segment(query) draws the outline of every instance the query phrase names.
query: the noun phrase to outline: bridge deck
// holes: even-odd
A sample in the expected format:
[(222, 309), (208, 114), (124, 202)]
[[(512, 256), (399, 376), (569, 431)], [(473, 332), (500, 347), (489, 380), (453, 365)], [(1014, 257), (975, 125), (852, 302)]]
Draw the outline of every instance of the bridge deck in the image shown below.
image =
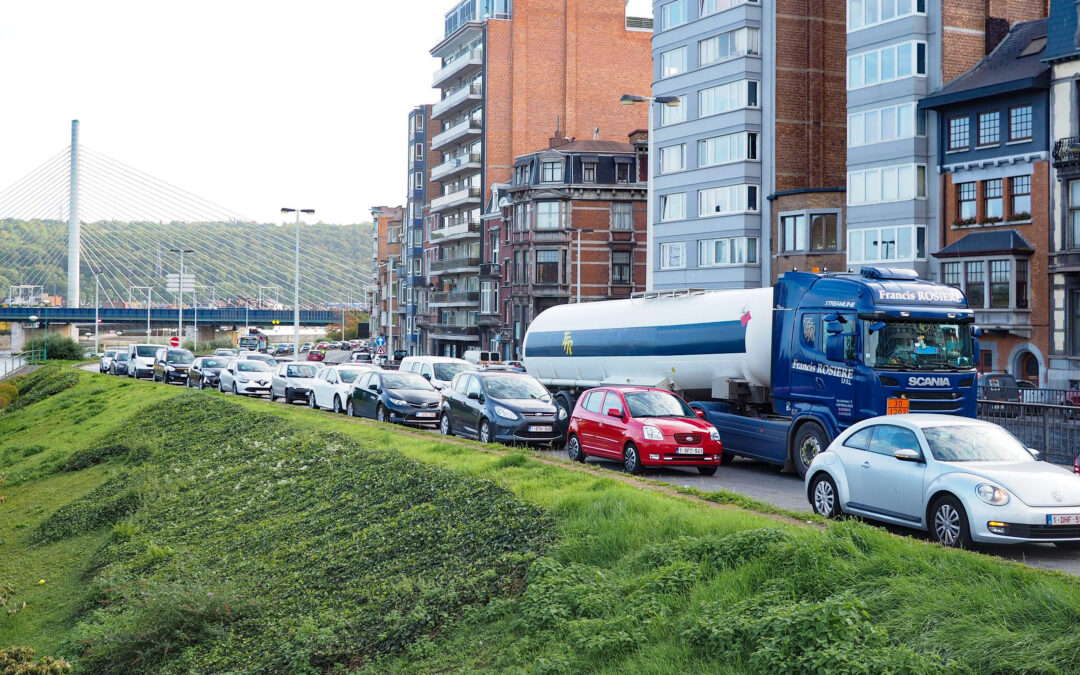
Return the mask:
[[(294, 317), (293, 310), (258, 310), (241, 307), (198, 310), (198, 323), (206, 325), (270, 325), (276, 320), (282, 325), (292, 325)], [(0, 307), (0, 321), (26, 322), (33, 314), (43, 321), (47, 318), (49, 322), (64, 323), (94, 323), (95, 311), (93, 307), (72, 308), (60, 307)], [(147, 309), (131, 309), (101, 308), (98, 313), (102, 323), (145, 323), (147, 319)], [(325, 325), (341, 322), (341, 313), (330, 310), (301, 310), (299, 322), (303, 325)], [(150, 323), (176, 323), (178, 319), (178, 309), (150, 309)], [(184, 308), (184, 323), (193, 322), (196, 311), (192, 308)]]

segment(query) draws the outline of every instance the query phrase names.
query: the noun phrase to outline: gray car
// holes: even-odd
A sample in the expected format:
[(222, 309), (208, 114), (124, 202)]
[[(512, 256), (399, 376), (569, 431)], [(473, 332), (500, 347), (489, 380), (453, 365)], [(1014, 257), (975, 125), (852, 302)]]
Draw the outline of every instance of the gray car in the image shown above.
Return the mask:
[(318, 364), (310, 362), (287, 362), (279, 365), (275, 370), (271, 379), (270, 400), (275, 401), (282, 397), (287, 404), (300, 400), (307, 402), (311, 394), (311, 387), (321, 368)]

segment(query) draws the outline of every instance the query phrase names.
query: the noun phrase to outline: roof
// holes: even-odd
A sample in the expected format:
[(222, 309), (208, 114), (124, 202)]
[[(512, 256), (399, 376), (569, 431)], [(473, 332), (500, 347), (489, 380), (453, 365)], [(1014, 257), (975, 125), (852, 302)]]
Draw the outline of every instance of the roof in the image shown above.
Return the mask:
[(1041, 61), (1045, 50), (1040, 48), (1040, 41), (1044, 42), (1047, 35), (1047, 18), (1042, 18), (1031, 21), (1014, 24), (1007, 35), (996, 48), (967, 71), (936, 92), (920, 100), (920, 108), (934, 108), (962, 101), (1032, 88), (1048, 89), (1050, 80), (1050, 65)]
[(615, 141), (587, 140), (575, 140), (553, 148), (545, 148), (518, 156), (516, 160), (545, 152), (572, 153), (633, 154), (637, 151), (632, 144)]
[(933, 254), (936, 258), (956, 258), (995, 254), (1016, 254), (1029, 255), (1034, 253), (1034, 249), (1015, 229), (984, 231), (971, 233)]

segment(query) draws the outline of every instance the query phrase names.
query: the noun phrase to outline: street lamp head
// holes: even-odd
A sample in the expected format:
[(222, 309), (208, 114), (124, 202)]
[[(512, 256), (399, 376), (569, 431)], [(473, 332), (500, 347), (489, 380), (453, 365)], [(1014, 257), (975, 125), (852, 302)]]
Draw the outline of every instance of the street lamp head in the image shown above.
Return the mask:
[(314, 214), (316, 210), (312, 209), (300, 209), (300, 212), (306, 214)]
[(36, 315), (31, 315), (28, 317), (28, 321), (33, 322), (37, 322), (40, 318)]
[(637, 95), (625, 94), (620, 97), (620, 103), (624, 105), (633, 105), (636, 103), (646, 102), (649, 98)]
[(658, 96), (654, 98), (655, 102), (671, 107), (676, 107), (680, 105), (681, 101), (680, 97), (676, 96)]
[(292, 213), (296, 211), (296, 209), (284, 207), (282, 208), (281, 209), (281, 213)]

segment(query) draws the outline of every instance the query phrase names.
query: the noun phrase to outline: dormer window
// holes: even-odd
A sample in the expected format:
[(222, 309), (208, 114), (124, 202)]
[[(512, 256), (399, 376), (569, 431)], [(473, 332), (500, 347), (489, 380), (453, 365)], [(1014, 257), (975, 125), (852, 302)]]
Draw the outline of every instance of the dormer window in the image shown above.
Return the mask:
[(541, 179), (543, 183), (561, 182), (563, 178), (563, 162), (559, 161), (543, 161), (541, 167), (542, 171), (542, 175)]

